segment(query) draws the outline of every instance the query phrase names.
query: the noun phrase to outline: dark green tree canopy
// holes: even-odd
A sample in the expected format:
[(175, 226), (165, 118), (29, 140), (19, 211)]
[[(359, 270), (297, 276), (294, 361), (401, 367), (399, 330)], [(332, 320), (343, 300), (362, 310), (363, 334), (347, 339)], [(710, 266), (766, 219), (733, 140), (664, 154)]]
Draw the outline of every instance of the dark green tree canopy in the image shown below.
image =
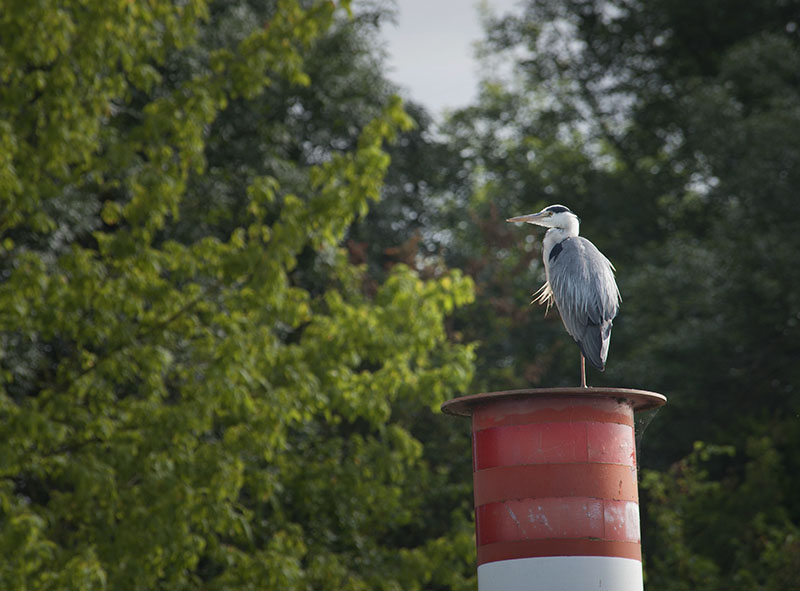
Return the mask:
[[(576, 382), (576, 355), (557, 318), (545, 319), (536, 307), (523, 309), (529, 293), (544, 281), (536, 232), (503, 227), (503, 218), (536, 210), (549, 203), (566, 203), (583, 218), (582, 230), (615, 264), (624, 301), (615, 327), (606, 375), (592, 374), (590, 383), (640, 387), (665, 393), (671, 401), (646, 432), (643, 462), (671, 471), (646, 475), (644, 547), (647, 554), (648, 589), (782, 589), (799, 555), (795, 540), (800, 514), (796, 489), (800, 365), (798, 234), (796, 230), (800, 158), (800, 5), (796, 2), (642, 2), (530, 0), (518, 12), (490, 22), (483, 50), (484, 61), (507, 68), (488, 68), (479, 103), (451, 116), (444, 128), (473, 184), (471, 194), (450, 212), (461, 215), (447, 260), (476, 278), (477, 302), (457, 316), (466, 338), (479, 339), (476, 378), (479, 390)], [(738, 515), (736, 527), (722, 515)]]

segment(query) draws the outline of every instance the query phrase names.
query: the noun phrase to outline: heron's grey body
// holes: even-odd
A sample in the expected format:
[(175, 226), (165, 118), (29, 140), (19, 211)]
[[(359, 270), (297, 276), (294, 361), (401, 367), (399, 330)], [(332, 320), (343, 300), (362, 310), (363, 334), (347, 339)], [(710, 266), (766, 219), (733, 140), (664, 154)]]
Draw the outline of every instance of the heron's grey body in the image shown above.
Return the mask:
[[(543, 258), (547, 281), (540, 291), (537, 301), (548, 304), (555, 303), (567, 331), (577, 343), (583, 356), (594, 366), (600, 370), (604, 370), (609, 348), (613, 320), (617, 314), (621, 298), (614, 277), (614, 266), (588, 239), (579, 236), (579, 218), (566, 207), (552, 204), (536, 214), (512, 218), (506, 221), (521, 221), (549, 227), (543, 241)], [(585, 385), (585, 375), (582, 369), (582, 385)]]
[[(544, 257), (547, 280), (556, 306), (567, 331), (577, 343), (585, 358), (598, 369), (604, 370), (609, 348), (612, 324), (619, 308), (619, 295), (614, 279), (613, 268), (607, 258), (588, 240), (579, 236), (571, 236), (554, 243), (549, 249), (545, 246)], [(553, 228), (547, 234), (555, 233)]]

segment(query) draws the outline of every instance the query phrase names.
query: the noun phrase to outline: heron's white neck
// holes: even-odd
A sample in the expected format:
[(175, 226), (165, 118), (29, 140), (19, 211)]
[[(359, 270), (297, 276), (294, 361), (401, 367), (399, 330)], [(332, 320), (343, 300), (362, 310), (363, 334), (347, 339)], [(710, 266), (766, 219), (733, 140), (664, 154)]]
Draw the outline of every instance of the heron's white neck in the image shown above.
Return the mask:
[(543, 241), (546, 248), (549, 244), (551, 247), (561, 241), (567, 238), (577, 236), (579, 235), (579, 227), (580, 223), (578, 219), (570, 217), (564, 227), (552, 227), (547, 230)]
[(543, 257), (545, 261), (549, 260), (550, 251), (555, 245), (568, 238), (578, 236), (579, 234), (579, 220), (570, 218), (566, 227), (555, 227), (549, 228), (544, 237), (543, 242)]

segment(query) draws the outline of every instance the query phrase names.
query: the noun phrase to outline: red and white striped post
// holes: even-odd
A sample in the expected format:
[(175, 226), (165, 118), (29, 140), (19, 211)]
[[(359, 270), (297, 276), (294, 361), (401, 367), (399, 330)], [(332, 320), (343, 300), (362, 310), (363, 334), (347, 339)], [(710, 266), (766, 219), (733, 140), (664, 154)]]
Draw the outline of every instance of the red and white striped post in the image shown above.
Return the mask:
[(472, 417), (474, 487), (479, 591), (519, 590), (576, 591), (639, 591), (643, 590), (634, 422), (634, 412), (659, 407), (667, 401), (663, 395), (639, 390), (599, 388), (554, 388), (485, 393), (450, 400), (441, 406), (444, 413)]

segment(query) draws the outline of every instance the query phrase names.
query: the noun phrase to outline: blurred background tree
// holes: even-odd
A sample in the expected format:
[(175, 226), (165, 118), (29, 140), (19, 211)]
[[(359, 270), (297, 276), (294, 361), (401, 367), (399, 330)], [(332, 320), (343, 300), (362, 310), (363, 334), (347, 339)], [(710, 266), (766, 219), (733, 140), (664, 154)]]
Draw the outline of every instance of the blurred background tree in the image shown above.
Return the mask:
[(515, 14), (488, 19), (480, 56), (486, 75), (477, 101), (437, 122), (412, 100), (402, 110), (385, 75), (378, 35), (392, 2), (196, 1), (180, 3), (8, 3), (0, 15), (0, 507), (0, 583), (7, 589), (171, 588), (474, 589), (469, 425), (434, 413), (442, 400), (465, 392), (577, 384), (578, 354), (556, 315), (526, 304), (543, 278), (540, 231), (505, 224), (505, 218), (562, 202), (583, 217), (582, 231), (616, 264), (623, 301), (605, 374), (590, 373), (590, 384), (646, 388), (666, 393), (670, 402), (648, 429), (640, 455), (646, 581), (649, 590), (791, 588), (800, 567), (800, 454), (800, 281), (797, 189), (800, 179), (800, 2), (526, 0)]

